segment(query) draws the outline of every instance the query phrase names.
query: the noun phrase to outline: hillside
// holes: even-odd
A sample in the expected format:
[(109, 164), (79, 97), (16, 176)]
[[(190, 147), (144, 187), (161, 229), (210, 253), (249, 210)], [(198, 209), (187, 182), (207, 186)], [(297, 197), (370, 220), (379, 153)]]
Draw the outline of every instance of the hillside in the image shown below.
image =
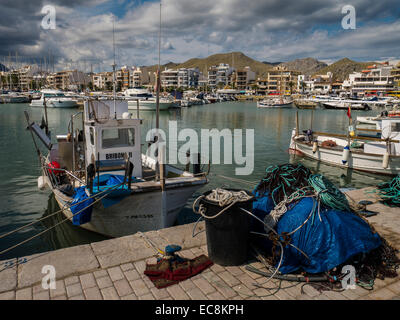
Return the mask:
[[(248, 66), (255, 72), (257, 76), (261, 76), (265, 73), (272, 68), (272, 66), (255, 60), (247, 56), (240, 52), (235, 52), (231, 53), (225, 53), (212, 55), (206, 58), (194, 58), (182, 63), (178, 64), (171, 62), (161, 67), (161, 71), (167, 68), (179, 69), (180, 68), (198, 68), (205, 75), (208, 68), (215, 65), (219, 65), (221, 63), (226, 63), (236, 68), (236, 69), (241, 68)], [(157, 66), (150, 66), (149, 69), (155, 71), (157, 68)]]
[(343, 81), (348, 78), (348, 75), (354, 72), (359, 72), (364, 69), (368, 66), (372, 64), (377, 64), (374, 62), (358, 62), (351, 60), (347, 58), (344, 58), (322, 69), (318, 70), (317, 74), (325, 74), (328, 72), (332, 72), (334, 81)]
[[(165, 70), (166, 69), (176, 69), (179, 64), (178, 63), (170, 62), (166, 64), (160, 66), (161, 71)], [(142, 66), (142, 68), (144, 67), (150, 72), (156, 72), (157, 70), (158, 65), (154, 65), (150, 66), (146, 66), (148, 67)]]
[(303, 74), (307, 75), (311, 75), (328, 66), (326, 63), (316, 60), (318, 59), (310, 58), (306, 58), (302, 59), (298, 59), (280, 64), (288, 68), (290, 70), (294, 70), (299, 71)]

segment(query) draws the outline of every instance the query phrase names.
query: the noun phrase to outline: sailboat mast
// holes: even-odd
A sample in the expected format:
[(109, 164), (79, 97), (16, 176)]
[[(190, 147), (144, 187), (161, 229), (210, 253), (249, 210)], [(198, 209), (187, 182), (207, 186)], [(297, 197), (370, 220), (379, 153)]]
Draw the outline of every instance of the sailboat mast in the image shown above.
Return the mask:
[(113, 67), (113, 91), (114, 109), (114, 116), (115, 120), (117, 118), (116, 111), (116, 92), (115, 81), (116, 83), (115, 69), (116, 65), (115, 60), (115, 23), (115, 15), (113, 18), (113, 51), (114, 59), (112, 67)]
[(160, 77), (161, 77), (160, 65), (160, 61), (161, 41), (161, 7), (162, 5), (160, 0), (160, 12), (159, 23), (160, 21), (159, 28), (159, 34), (158, 53), (158, 62), (157, 81), (156, 101), (156, 129), (159, 129), (159, 109), (160, 91), (161, 81)]

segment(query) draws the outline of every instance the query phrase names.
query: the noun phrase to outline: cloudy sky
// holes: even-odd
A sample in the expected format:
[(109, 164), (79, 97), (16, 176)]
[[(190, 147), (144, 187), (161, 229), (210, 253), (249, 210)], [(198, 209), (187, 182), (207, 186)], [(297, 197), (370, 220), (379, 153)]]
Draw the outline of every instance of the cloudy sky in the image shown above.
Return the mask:
[[(263, 61), (286, 61), (298, 58), (312, 57), (328, 62), (346, 57), (360, 61), (400, 59), (400, 0), (200, 0), (162, 0), (162, 39), (161, 62), (182, 62), (193, 57), (205, 57), (211, 54), (234, 51), (240, 51), (253, 58)], [(12, 55), (13, 62), (17, 51), (18, 60), (42, 61), (50, 56), (58, 68), (76, 67), (90, 69), (91, 64), (94, 71), (109, 70), (113, 59), (113, 20), (115, 20), (116, 65), (145, 65), (156, 64), (158, 59), (159, 1), (133, 0), (30, 0), (0, 0), (0, 62), (8, 64), (8, 55)], [(356, 29), (342, 29), (342, 19), (347, 15), (342, 13), (342, 8), (347, 5), (354, 6), (356, 14)], [(56, 28), (47, 30), (42, 28), (42, 21), (46, 14), (41, 11), (45, 5), (52, 5), (56, 11)]]

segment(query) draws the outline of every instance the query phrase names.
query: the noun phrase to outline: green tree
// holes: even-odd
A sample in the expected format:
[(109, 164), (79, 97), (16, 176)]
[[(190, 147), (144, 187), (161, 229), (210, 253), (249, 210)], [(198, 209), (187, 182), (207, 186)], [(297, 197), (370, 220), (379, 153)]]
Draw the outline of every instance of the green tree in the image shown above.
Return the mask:
[(107, 81), (105, 84), (105, 88), (108, 92), (109, 91), (113, 89), (113, 83), (111, 81)]

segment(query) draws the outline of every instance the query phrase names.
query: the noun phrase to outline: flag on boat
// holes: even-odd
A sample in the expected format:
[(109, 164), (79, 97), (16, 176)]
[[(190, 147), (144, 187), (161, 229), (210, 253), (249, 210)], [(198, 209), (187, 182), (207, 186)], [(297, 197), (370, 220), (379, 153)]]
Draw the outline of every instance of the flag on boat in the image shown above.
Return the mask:
[(348, 118), (351, 119), (351, 105), (349, 105), (347, 113)]

